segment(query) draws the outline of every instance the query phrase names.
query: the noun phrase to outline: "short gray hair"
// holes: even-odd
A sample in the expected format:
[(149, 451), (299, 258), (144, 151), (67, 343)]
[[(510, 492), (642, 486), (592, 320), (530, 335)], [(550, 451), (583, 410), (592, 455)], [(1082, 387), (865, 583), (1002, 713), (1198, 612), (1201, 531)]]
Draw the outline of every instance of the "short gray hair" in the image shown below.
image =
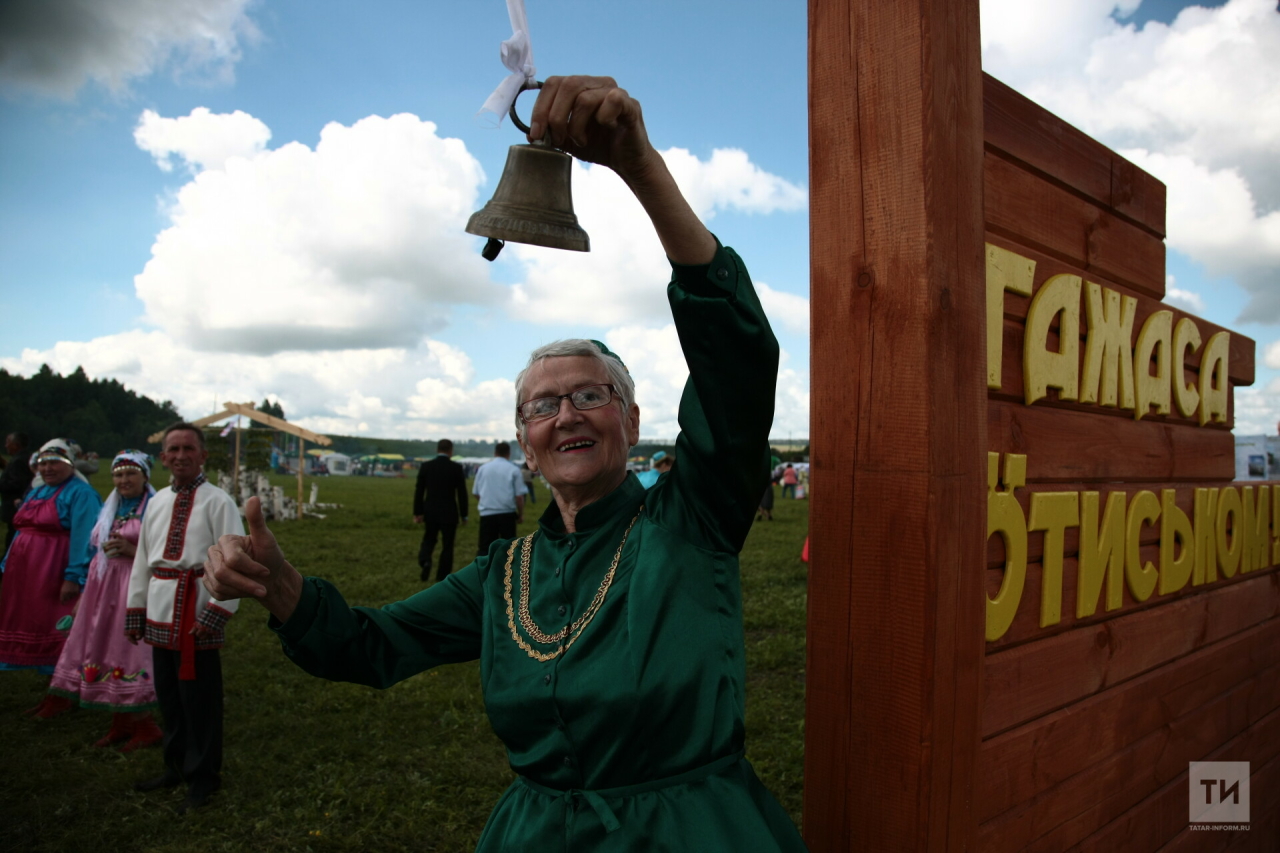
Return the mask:
[(595, 359), (604, 366), (609, 378), (622, 402), (624, 412), (629, 411), (634, 402), (635, 392), (634, 383), (625, 365), (615, 355), (603, 353), (595, 342), (587, 339), (564, 339), (541, 346), (532, 352), (525, 367), (517, 376), (515, 382), (517, 405), (515, 421), (519, 435), (523, 438), (526, 434), (526, 425), (517, 411), (523, 400), (525, 379), (530, 369), (541, 360), (554, 357), (588, 356)]

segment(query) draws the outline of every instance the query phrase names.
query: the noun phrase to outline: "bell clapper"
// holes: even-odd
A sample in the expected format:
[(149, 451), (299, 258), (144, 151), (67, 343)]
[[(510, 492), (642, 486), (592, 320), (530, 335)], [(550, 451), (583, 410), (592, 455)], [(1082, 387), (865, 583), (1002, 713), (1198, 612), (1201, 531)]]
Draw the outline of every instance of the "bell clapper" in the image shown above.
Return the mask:
[(491, 262), (495, 260), (505, 245), (504, 241), (490, 236), (483, 248), (481, 254), (484, 259)]

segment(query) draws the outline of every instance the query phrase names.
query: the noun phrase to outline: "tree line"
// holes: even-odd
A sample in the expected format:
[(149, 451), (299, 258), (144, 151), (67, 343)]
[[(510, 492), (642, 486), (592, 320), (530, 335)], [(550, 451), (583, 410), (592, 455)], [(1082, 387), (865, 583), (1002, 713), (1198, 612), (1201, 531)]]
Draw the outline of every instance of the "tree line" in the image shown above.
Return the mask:
[(29, 437), (28, 446), (33, 450), (49, 439), (57, 437), (76, 440), (84, 450), (109, 456), (125, 448), (147, 449), (147, 437), (181, 418), (172, 401), (158, 402), (128, 389), (115, 379), (90, 380), (81, 366), (66, 377), (56, 373), (46, 364), (30, 378), (0, 370), (0, 433), (23, 432)]

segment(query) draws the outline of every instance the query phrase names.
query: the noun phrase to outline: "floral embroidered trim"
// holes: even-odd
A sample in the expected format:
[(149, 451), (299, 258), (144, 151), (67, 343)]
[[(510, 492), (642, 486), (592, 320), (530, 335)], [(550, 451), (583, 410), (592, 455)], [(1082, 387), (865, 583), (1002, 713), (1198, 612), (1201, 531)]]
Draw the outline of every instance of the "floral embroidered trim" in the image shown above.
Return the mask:
[(91, 663), (83, 666), (81, 670), (81, 680), (89, 684), (104, 682), (111, 680), (130, 682), (139, 681), (149, 681), (151, 676), (145, 669), (132, 673), (127, 673), (120, 667), (111, 668)]

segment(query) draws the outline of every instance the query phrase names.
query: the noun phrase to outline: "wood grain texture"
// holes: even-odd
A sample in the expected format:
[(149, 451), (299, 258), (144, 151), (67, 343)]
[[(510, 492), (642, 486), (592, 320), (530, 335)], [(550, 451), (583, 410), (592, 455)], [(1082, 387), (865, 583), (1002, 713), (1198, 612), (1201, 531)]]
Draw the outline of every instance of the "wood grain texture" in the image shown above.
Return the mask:
[(1085, 271), (1108, 277), (1156, 299), (1162, 299), (1165, 292), (1165, 265), (1164, 244), (1160, 238), (1093, 203), (989, 151), (984, 158), (985, 216), (988, 230), (1068, 262), (1081, 266)]
[(1046, 639), (994, 652), (986, 657), (982, 735), (988, 737), (1081, 700), (1276, 617), (1280, 612), (1280, 576), (1273, 570), (1263, 574), (1252, 574), (1226, 586), (1061, 633)]
[(976, 1), (927, 0), (910, 6), (810, 0), (810, 104), (812, 359), (824, 367), (812, 377), (813, 492), (807, 686), (805, 836), (814, 852), (855, 850), (975, 850), (972, 793), (982, 652), (981, 603), (985, 420), (981, 95)]
[(1141, 227), (1160, 238), (1165, 236), (1166, 189), (1161, 182), (1074, 127), (989, 75), (984, 74), (983, 84), (985, 141), (988, 148), (1016, 161)]
[[(1079, 842), (1081, 849), (1095, 851), (1126, 850), (1156, 850), (1175, 839), (1187, 824), (1187, 768), (1184, 762), (1181, 772), (1127, 811), (1107, 822)], [(1276, 757), (1280, 752), (1280, 710), (1274, 710), (1219, 746), (1190, 760), (1223, 761), (1250, 761), (1254, 766), (1267, 771), (1265, 776), (1256, 772), (1251, 776), (1251, 790), (1263, 790), (1263, 800), (1275, 801)], [(1271, 853), (1277, 849), (1274, 830), (1268, 832), (1264, 825), (1256, 835), (1253, 830), (1240, 833), (1229, 840), (1227, 849)], [(1082, 816), (1081, 826), (1096, 822), (1105, 809), (1098, 808), (1093, 815)], [(1274, 817), (1274, 810), (1270, 813), (1256, 813), (1259, 818)], [(1056, 833), (1052, 841), (1067, 833)], [(1043, 844), (1042, 849), (1055, 849)], [(1252, 788), (1255, 779), (1258, 787)]]
[(988, 449), (993, 452), (1026, 454), (1028, 483), (1099, 481), (1124, 481), (1135, 483), (1232, 480), (1235, 475), (1234, 436), (1227, 430), (1143, 420), (1139, 421), (1102, 417), (1076, 410), (1034, 406), (993, 399), (987, 405)]
[[(985, 241), (1036, 262), (1033, 293), (1048, 279), (1059, 274), (1076, 275), (1127, 296), (1133, 296), (1138, 302), (1133, 331), (1134, 341), (1143, 323), (1155, 310), (1172, 311), (1174, 324), (1185, 317), (1193, 320), (1200, 331), (1202, 342), (1207, 342), (1212, 335), (1222, 331), (1231, 332), (1228, 376), (1236, 385), (1247, 386), (1255, 382), (1255, 359), (1256, 343), (1249, 337), (1217, 325), (1107, 277), (1039, 251), (1016, 240), (988, 232)], [(1024, 327), (1032, 297), (1005, 292), (1005, 320)], [(1021, 381), (1022, 343), (1019, 335), (1017, 357), (1011, 364), (1019, 371), (1016, 385), (1002, 383), (1002, 392), (1022, 399)], [(1191, 369), (1186, 378), (1198, 377), (1200, 353), (1188, 354), (1187, 364)], [(1082, 309), (1081, 336), (1082, 343), (1087, 335), (1087, 326)], [(1006, 347), (1001, 369), (1007, 370), (1011, 365)], [(1054, 321), (1052, 328), (1056, 336), (1057, 325)], [(1101, 407), (1089, 406), (1096, 411)]]
[(1151, 672), (1081, 702), (984, 741), (979, 762), (978, 786), (979, 820), (987, 821), (1075, 776), (1226, 693), (1276, 664), (1275, 642), (1280, 638), (1280, 627), (1271, 620)]
[[(1103, 761), (1006, 814), (982, 825), (979, 838), (983, 849), (1057, 853), (1079, 843), (1123, 816), (1112, 831), (1114, 844), (1094, 841), (1106, 850), (1151, 850), (1174, 835), (1142, 811), (1126, 815), (1170, 782), (1182, 780), (1183, 824), (1186, 820), (1186, 778), (1188, 763), (1193, 760), (1254, 760), (1269, 760), (1280, 740), (1280, 672), (1273, 668), (1129, 747), (1112, 754)], [(1216, 754), (1230, 756), (1222, 759), (1208, 758)]]

